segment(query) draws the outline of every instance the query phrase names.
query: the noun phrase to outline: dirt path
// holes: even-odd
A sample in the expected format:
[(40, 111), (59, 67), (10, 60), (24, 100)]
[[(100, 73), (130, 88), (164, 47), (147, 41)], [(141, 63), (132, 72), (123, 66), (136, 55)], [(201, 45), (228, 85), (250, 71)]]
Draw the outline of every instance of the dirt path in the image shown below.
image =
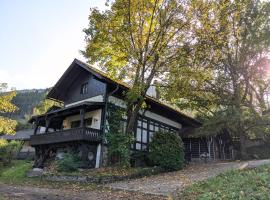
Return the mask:
[(181, 191), (186, 187), (194, 183), (217, 175), (231, 169), (251, 168), (266, 164), (270, 164), (270, 159), (268, 160), (261, 160), (241, 162), (227, 162), (207, 164), (202, 164), (190, 165), (183, 170), (175, 172), (161, 174), (159, 175), (133, 180), (117, 182), (105, 185), (109, 188), (125, 191), (132, 191), (141, 192), (147, 194), (151, 194), (169, 196), (174, 196), (177, 192)]
[(95, 190), (87, 192), (80, 192), (68, 190), (53, 189), (43, 188), (38, 188), (26, 186), (10, 186), (0, 183), (0, 200), (131, 200), (135, 199), (142, 200), (162, 200), (166, 198), (159, 196), (160, 197), (130, 192), (119, 191), (99, 190)]
[[(265, 164), (270, 164), (270, 159), (268, 160), (261, 160), (245, 162), (234, 162), (194, 165), (190, 165), (185, 169), (180, 171), (162, 174), (158, 175), (134, 180), (117, 182), (105, 185), (106, 189), (96, 189), (89, 191), (78, 191), (63, 189), (54, 189), (25, 186), (11, 186), (0, 183), (0, 200), (5, 200), (9, 199), (16, 200), (89, 200), (134, 200), (132, 199), (141, 200), (160, 200), (167, 199), (166, 196), (172, 196), (186, 187), (194, 183), (217, 175), (231, 169), (236, 169), (250, 167), (256, 167)], [(111, 191), (108, 187), (112, 189)]]

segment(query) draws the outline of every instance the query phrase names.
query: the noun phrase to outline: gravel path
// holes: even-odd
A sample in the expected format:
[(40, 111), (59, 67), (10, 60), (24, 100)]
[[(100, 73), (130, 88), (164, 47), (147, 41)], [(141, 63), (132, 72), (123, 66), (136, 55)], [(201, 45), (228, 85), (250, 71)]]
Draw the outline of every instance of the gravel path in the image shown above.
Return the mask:
[(177, 192), (181, 191), (186, 187), (196, 182), (215, 176), (228, 170), (233, 169), (251, 168), (266, 164), (270, 164), (270, 159), (266, 160), (245, 161), (239, 162), (225, 162), (206, 164), (192, 164), (183, 170), (148, 177), (126, 181), (122, 181), (108, 184), (106, 186), (116, 190), (129, 191), (134, 191), (141, 192), (147, 194), (151, 194), (169, 196), (173, 196)]
[(175, 172), (167, 173), (149, 177), (127, 181), (115, 182), (104, 186), (114, 189), (113, 190), (105, 189), (96, 189), (89, 191), (81, 191), (62, 189), (54, 189), (25, 186), (11, 186), (0, 183), (0, 200), (8, 200), (6, 199), (18, 200), (76, 200), (130, 200), (134, 199), (139, 200), (165, 200), (167, 196), (172, 196), (186, 187), (194, 183), (217, 175), (227, 170), (232, 169), (250, 168), (259, 166), (265, 164), (270, 164), (270, 159), (268, 160), (261, 160), (245, 162), (234, 162), (190, 165), (183, 170)]
[(0, 183), (0, 200), (131, 200), (135, 199), (142, 200), (165, 200), (165, 197), (159, 196), (148, 195), (140, 193), (129, 192), (121, 191), (97, 190), (92, 190), (88, 192), (82, 191), (65, 190), (44, 188), (31, 187), (27, 186), (11, 186)]

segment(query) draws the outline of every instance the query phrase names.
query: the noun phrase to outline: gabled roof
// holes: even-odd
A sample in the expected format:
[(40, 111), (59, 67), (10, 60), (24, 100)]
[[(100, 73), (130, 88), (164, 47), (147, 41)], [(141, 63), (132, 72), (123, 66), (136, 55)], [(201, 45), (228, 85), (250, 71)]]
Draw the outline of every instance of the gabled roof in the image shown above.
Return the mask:
[[(55, 85), (49, 93), (48, 92), (47, 98), (52, 99), (58, 101), (63, 101), (60, 97), (61, 93), (63, 93), (63, 91), (58, 91), (59, 86), (64, 85), (63, 82), (64, 79), (73, 79), (77, 76), (76, 75), (74, 68), (79, 67), (83, 68), (84, 69), (92, 74), (97, 78), (105, 82), (112, 84), (117, 85), (123, 89), (123, 90), (127, 90), (131, 88), (128, 84), (118, 80), (115, 80), (110, 77), (105, 73), (104, 72), (93, 67), (88, 64), (81, 61), (77, 59), (74, 59), (74, 60)], [(176, 109), (171, 106), (164, 103), (152, 97), (148, 96), (146, 96), (146, 102), (147, 102), (155, 106), (161, 107), (165, 110), (171, 113), (173, 118), (176, 117), (181, 117), (181, 121), (182, 121), (191, 126), (198, 127), (202, 125), (201, 122), (198, 121), (182, 113)]]

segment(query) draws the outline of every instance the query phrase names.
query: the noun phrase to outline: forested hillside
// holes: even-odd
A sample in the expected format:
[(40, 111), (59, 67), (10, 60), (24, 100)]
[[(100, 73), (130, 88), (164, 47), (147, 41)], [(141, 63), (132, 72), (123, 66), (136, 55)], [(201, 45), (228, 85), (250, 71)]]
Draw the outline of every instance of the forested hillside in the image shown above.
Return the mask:
[(7, 114), (9, 118), (15, 119), (20, 121), (22, 120), (23, 121), (33, 114), (33, 111), (36, 106), (43, 100), (44, 100), (47, 93), (49, 89), (33, 89), (29, 90), (17, 90), (17, 95), (13, 98), (12, 103), (14, 103), (18, 108), (18, 110), (16, 112)]

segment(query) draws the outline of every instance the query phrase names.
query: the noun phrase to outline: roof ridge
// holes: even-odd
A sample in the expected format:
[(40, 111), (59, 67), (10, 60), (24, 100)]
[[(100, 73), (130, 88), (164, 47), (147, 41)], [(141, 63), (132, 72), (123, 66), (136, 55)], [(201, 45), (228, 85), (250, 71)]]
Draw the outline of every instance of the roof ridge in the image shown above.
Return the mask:
[[(96, 68), (96, 67), (91, 66), (91, 65), (76, 58), (75, 57), (75, 61), (76, 61), (85, 66), (86, 66), (92, 70), (108, 79), (121, 85), (122, 85), (128, 89), (131, 89), (131, 87), (129, 84), (122, 82), (124, 81), (116, 80), (114, 79), (109, 76), (108, 75), (107, 73), (101, 70)], [(187, 115), (188, 114), (183, 113), (177, 109), (171, 104), (166, 103), (168, 102), (161, 101), (155, 98), (148, 95), (146, 95), (146, 98), (168, 107), (169, 108), (189, 118), (191, 118), (196, 121), (198, 121), (192, 117)]]
[(97, 73), (102, 74), (100, 75), (104, 76), (109, 79), (122, 85), (126, 87), (130, 88), (132, 87), (128, 84), (120, 80), (113, 79), (112, 77), (111, 77), (105, 72), (93, 66), (91, 66), (91, 65), (76, 58), (74, 59), (79, 62), (84, 65), (85, 65), (89, 68)]

